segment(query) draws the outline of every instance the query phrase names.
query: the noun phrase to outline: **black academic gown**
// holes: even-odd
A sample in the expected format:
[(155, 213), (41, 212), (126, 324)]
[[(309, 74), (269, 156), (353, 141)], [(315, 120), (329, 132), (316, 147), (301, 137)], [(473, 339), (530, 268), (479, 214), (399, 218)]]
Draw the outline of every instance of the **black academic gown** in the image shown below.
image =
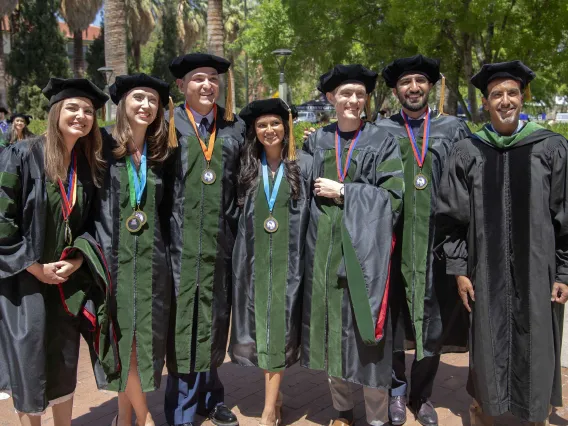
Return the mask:
[[(170, 232), (171, 240), (170, 248), (175, 296), (172, 312), (167, 352), (167, 366), (169, 371), (180, 374), (192, 372), (205, 372), (222, 364), (226, 353), (230, 316), (231, 299), (232, 253), (237, 230), (239, 209), (237, 203), (236, 187), (241, 148), (244, 142), (245, 130), (244, 122), (236, 116), (234, 123), (223, 120), (224, 109), (218, 106), (216, 119), (217, 127), (216, 139), (210, 167), (216, 173), (216, 181), (210, 185), (204, 184), (201, 179), (202, 172), (206, 169), (206, 162), (199, 142), (182, 103), (174, 111), (176, 130), (179, 146), (173, 155), (173, 162), (168, 179), (173, 191), (173, 204), (171, 208)], [(205, 143), (210, 142), (207, 136)]]
[(112, 151), (117, 145), (110, 133), (110, 129), (102, 129), (103, 141), (103, 157), (106, 162), (106, 169), (102, 186), (96, 190), (93, 211), (95, 238), (101, 245), (106, 258), (111, 279), (114, 285), (112, 289), (112, 310), (116, 323), (120, 359), (122, 368), (119, 376), (108, 377), (98, 383), (98, 387), (123, 392), (126, 387), (133, 343), (135, 339), (138, 368), (138, 373), (143, 393), (159, 389), (164, 364), (172, 291), (171, 271), (167, 238), (170, 213), (165, 206), (172, 191), (165, 187), (163, 179), (164, 166), (148, 160), (146, 188), (139, 208), (147, 215), (147, 224), (138, 232), (132, 235), (125, 226), (126, 219), (133, 213), (130, 201), (130, 188), (126, 163), (130, 158), (115, 159)]
[(548, 417), (549, 405), (562, 406), (560, 360), (563, 306), (550, 301), (553, 282), (568, 283), (568, 143), (562, 135), (542, 129), (532, 133), (507, 150), (499, 149), (475, 136), (469, 137), (456, 144), (443, 175), (437, 207), (439, 230), (446, 240), (443, 245), (448, 275), (467, 275), (475, 287), (475, 302), (470, 302), (472, 309), (470, 371), (467, 390), (480, 404), (484, 413), (495, 416), (508, 411), (523, 419), (534, 422), (544, 421)]
[[(374, 388), (389, 388), (391, 382), (392, 336), (388, 305), (391, 255), (394, 247), (393, 231), (399, 215), (404, 188), (402, 164), (398, 145), (392, 136), (370, 123), (364, 123), (345, 181), (344, 205), (337, 205), (332, 199), (314, 196), (311, 203), (310, 222), (307, 234), (304, 287), (301, 364), (308, 368), (326, 370), (329, 375)], [(338, 181), (334, 146), (336, 124), (331, 124), (314, 132), (304, 145), (304, 150), (313, 155), (313, 179), (323, 177)], [(346, 143), (342, 148), (344, 161), (349, 147)]]
[[(436, 232), (435, 219), (435, 209), (443, 169), (452, 146), (470, 134), (467, 124), (453, 116), (431, 116), (428, 150), (421, 172), (428, 180), (427, 188), (421, 190), (416, 188), (414, 183), (415, 177), (420, 171), (402, 117), (400, 113), (378, 122), (378, 126), (395, 136), (400, 147), (404, 169), (405, 190), (402, 217), (396, 229), (397, 242), (393, 259), (393, 285), (390, 302), (394, 331), (394, 351), (416, 349), (417, 360), (442, 353), (467, 351), (468, 316), (455, 289), (455, 278), (446, 275), (444, 257), (436, 256), (433, 250)], [(420, 128), (413, 128), (418, 147), (422, 147), (424, 125), (423, 121)]]
[[(0, 390), (12, 391), (15, 409), (27, 413), (42, 413), (50, 402), (71, 395), (75, 389), (79, 342), (79, 332), (83, 333), (90, 345), (94, 360), (110, 373), (119, 370), (113, 338), (112, 321), (107, 315), (106, 283), (100, 267), (100, 251), (95, 242), (87, 235), (77, 238), (84, 231), (90, 211), (94, 189), (89, 166), (79, 144), (77, 148), (77, 200), (69, 221), (74, 239), (73, 247), (65, 247), (63, 220), (61, 212), (61, 196), (57, 185), (46, 180), (44, 169), (44, 137), (38, 137), (7, 147), (0, 156)], [(25, 270), (35, 262), (48, 263), (72, 256), (75, 251), (82, 251), (84, 258), (83, 266), (62, 285), (46, 285)]]
[(262, 169), (259, 165), (258, 186), (246, 197), (239, 221), (238, 233), (233, 253), (233, 293), (231, 340), (228, 352), (233, 362), (246, 366), (256, 366), (268, 371), (279, 371), (292, 365), (298, 360), (300, 343), (301, 310), (305, 239), (309, 216), (311, 189), (312, 158), (304, 152), (298, 152), (297, 163), (300, 169), (300, 194), (297, 200), (291, 199), (289, 182), (284, 176), (275, 202), (273, 214), (280, 226), (275, 233), (270, 234), (264, 230), (264, 221), (269, 215), (262, 176)]

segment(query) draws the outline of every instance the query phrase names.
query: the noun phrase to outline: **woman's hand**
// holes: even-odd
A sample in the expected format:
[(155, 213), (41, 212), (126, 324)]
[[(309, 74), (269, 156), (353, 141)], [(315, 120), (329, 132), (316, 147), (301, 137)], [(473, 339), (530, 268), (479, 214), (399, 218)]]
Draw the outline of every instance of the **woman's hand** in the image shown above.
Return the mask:
[(63, 266), (63, 262), (59, 261), (57, 262), (49, 263), (45, 264), (35, 263), (26, 269), (27, 271), (33, 275), (37, 279), (42, 282), (46, 284), (59, 284), (63, 283), (68, 280), (66, 277), (62, 277), (57, 274), (57, 271)]
[(59, 264), (59, 268), (56, 273), (59, 277), (63, 278), (67, 278), (77, 270), (80, 268), (83, 262), (83, 257), (80, 253), (77, 257), (57, 262)]
[(316, 195), (328, 198), (340, 198), (340, 191), (344, 184), (325, 178), (316, 178), (314, 186)]

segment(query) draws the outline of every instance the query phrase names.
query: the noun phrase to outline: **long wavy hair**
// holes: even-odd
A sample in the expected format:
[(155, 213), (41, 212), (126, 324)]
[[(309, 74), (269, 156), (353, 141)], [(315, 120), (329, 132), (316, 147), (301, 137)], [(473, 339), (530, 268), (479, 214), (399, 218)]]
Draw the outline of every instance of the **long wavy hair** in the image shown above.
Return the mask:
[[(67, 174), (68, 168), (64, 161), (66, 148), (61, 130), (59, 128), (59, 120), (65, 99), (53, 105), (48, 113), (45, 147), (45, 173), (49, 180), (56, 183), (58, 178), (65, 182), (67, 179)], [(98, 187), (100, 187), (105, 162), (102, 157), (102, 139), (98, 124), (95, 116), (91, 130), (87, 135), (78, 139), (75, 145), (83, 152), (89, 165), (93, 182)]]
[[(148, 143), (148, 160), (154, 163), (161, 163), (169, 156), (168, 137), (168, 130), (164, 116), (164, 109), (160, 100), (155, 119), (148, 127), (146, 133), (146, 139)], [(119, 159), (131, 154), (128, 145), (133, 139), (131, 127), (126, 112), (126, 96), (123, 96), (117, 105), (116, 124), (112, 131), (112, 135), (116, 142), (116, 148), (112, 151), (115, 158)]]
[[(261, 155), (263, 147), (256, 135), (255, 125), (249, 127), (247, 134), (247, 138), (241, 157), (240, 169), (238, 179), (238, 188), (237, 192), (238, 198), (238, 205), (242, 207), (248, 194), (256, 189), (261, 161)], [(284, 165), (285, 176), (290, 186), (291, 194), (291, 199), (297, 200), (300, 195), (300, 168), (296, 161), (292, 161), (288, 159), (289, 127), (287, 122), (283, 119), (283, 123), (285, 130), (285, 134), (282, 143), (281, 155)]]
[(20, 137), (13, 123), (12, 124), (10, 129), (10, 133), (9, 144), (12, 144), (32, 137), (35, 136), (29, 129), (27, 125), (27, 123), (22, 130), (22, 136)]

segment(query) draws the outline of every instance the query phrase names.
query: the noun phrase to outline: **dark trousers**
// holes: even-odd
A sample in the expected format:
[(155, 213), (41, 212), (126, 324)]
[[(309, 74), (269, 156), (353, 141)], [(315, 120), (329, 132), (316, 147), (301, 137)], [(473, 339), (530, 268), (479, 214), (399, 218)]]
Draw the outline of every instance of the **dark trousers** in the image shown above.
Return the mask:
[(216, 368), (212, 368), (209, 372), (182, 374), (168, 373), (164, 410), (167, 422), (171, 425), (180, 425), (189, 422), (193, 422), (196, 414), (202, 415), (206, 415), (217, 405), (223, 403), (224, 399), (224, 388), (219, 378)]
[[(440, 360), (440, 356), (426, 357), (419, 361), (414, 358), (411, 370), (411, 388), (408, 394), (410, 401), (417, 401), (422, 398), (430, 398), (433, 388), (434, 381), (438, 368)], [(392, 381), (391, 396), (401, 396), (407, 394), (408, 382), (405, 373), (405, 352), (393, 352), (393, 364)]]

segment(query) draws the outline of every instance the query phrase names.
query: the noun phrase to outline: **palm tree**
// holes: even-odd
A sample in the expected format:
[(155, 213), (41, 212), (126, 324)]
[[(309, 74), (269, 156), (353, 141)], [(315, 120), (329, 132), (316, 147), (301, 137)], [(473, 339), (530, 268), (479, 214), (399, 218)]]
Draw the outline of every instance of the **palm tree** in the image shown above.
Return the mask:
[(6, 80), (5, 65), (4, 44), (3, 37), (2, 33), (8, 29), (4, 26), (8, 19), (5, 19), (5, 16), (10, 15), (15, 8), (16, 8), (18, 4), (18, 0), (3, 0), (0, 4), (0, 105), (2, 106), (6, 105)]
[(82, 32), (87, 29), (94, 20), (102, 4), (102, 0), (61, 0), (61, 4), (60, 8), (62, 16), (69, 27), (69, 31), (73, 33), (73, 43), (74, 47), (73, 62), (73, 67), (74, 77), (79, 78), (83, 76), (84, 72), (84, 65), (83, 42)]
[(208, 0), (207, 19), (207, 48), (210, 53), (219, 56), (224, 56), (224, 36), (223, 13), (223, 0)]
[(109, 84), (113, 83), (116, 76), (127, 74), (127, 51), (126, 18), (126, 0), (104, 0), (105, 34), (105, 65), (113, 69), (113, 74)]
[(180, 0), (178, 8), (178, 32), (182, 41), (182, 49), (184, 53), (190, 50), (190, 49), (203, 34), (207, 24), (206, 20), (207, 8), (207, 0), (198, 0), (191, 2), (184, 0)]
[(146, 44), (149, 40), (156, 23), (154, 17), (157, 13), (155, 6), (151, 0), (126, 0), (126, 11), (128, 32), (131, 43), (131, 52), (134, 59), (134, 63), (136, 71), (140, 71), (140, 64), (141, 46)]

